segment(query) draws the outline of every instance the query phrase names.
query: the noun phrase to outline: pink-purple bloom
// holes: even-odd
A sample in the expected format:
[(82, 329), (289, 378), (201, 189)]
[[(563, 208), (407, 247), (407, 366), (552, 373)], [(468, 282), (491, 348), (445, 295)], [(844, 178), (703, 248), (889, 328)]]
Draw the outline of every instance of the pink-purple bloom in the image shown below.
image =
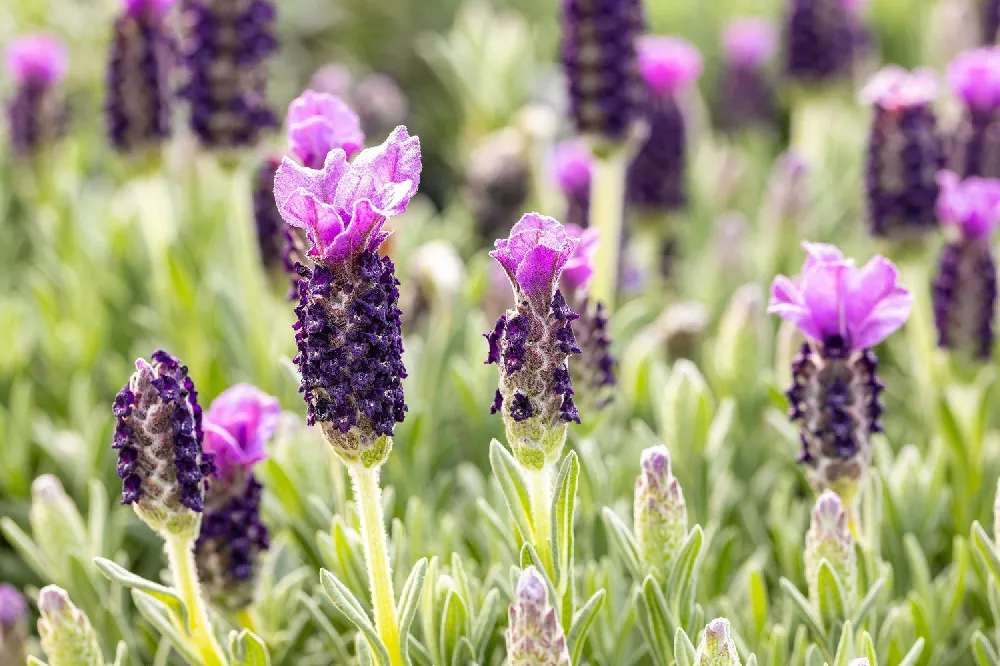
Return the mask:
[(953, 91), (971, 110), (983, 113), (990, 113), (1000, 107), (1000, 47), (985, 47), (962, 53), (951, 62), (947, 71), (947, 80)]
[(123, 0), (124, 7), (127, 14), (133, 16), (145, 13), (150, 13), (159, 16), (166, 14), (173, 6), (177, 0)]
[(911, 311), (912, 295), (898, 283), (898, 272), (892, 262), (881, 256), (875, 257), (859, 269), (852, 260), (845, 259), (840, 250), (831, 245), (805, 242), (803, 246), (807, 254), (801, 277), (795, 281), (780, 275), (774, 279), (768, 312), (793, 323), (809, 338), (820, 344), (836, 343), (848, 349), (862, 349), (878, 344), (905, 322)]
[(639, 39), (637, 45), (637, 53), (639, 69), (650, 91), (657, 95), (670, 95), (688, 86), (700, 76), (703, 64), (701, 55), (697, 48), (687, 41), (678, 37), (646, 36)]
[(944, 171), (938, 174), (940, 193), (937, 203), (937, 212), (943, 226), (957, 229), (964, 238), (976, 239), (990, 236), (1000, 222), (1000, 179), (972, 177), (962, 180), (952, 171)]
[(306, 166), (313, 169), (321, 169), (328, 153), (334, 149), (342, 149), (349, 158), (364, 146), (364, 137), (357, 114), (341, 99), (335, 95), (307, 90), (290, 104), (287, 116), (287, 133), (290, 152)]
[(565, 224), (565, 231), (569, 237), (579, 239), (579, 243), (563, 268), (562, 279), (568, 290), (575, 291), (585, 289), (594, 271), (594, 260), (599, 243), (599, 233), (597, 229), (591, 228), (582, 228), (575, 224)]
[(723, 34), (723, 50), (727, 60), (734, 64), (745, 67), (757, 67), (769, 59), (776, 53), (778, 44), (778, 36), (775, 27), (765, 20), (753, 18), (741, 18), (731, 21), (725, 28)]
[(494, 250), (489, 255), (497, 260), (504, 269), (519, 300), (525, 297), (539, 304), (542, 311), (547, 310), (562, 272), (580, 244), (580, 239), (570, 237), (565, 228), (555, 219), (535, 213), (530, 213), (523, 216), (512, 229), (509, 238), (496, 240)]
[(553, 176), (560, 189), (567, 193), (589, 192), (593, 166), (593, 157), (585, 141), (579, 138), (571, 138), (559, 142), (553, 149), (551, 157), (551, 168)]
[(284, 158), (275, 176), (275, 198), (280, 212), (287, 225), (304, 229), (312, 245), (307, 254), (317, 261), (332, 265), (346, 261), (366, 250), (376, 250), (391, 233), (383, 229), (387, 218), (402, 214), (419, 187), (421, 167), (420, 145), (418, 137), (410, 137), (405, 126), (400, 126), (379, 146), (365, 149), (349, 164), (345, 150), (336, 147), (328, 153), (322, 169), (311, 169)]
[(862, 89), (859, 96), (862, 102), (876, 105), (883, 110), (892, 111), (929, 104), (934, 101), (938, 89), (937, 78), (933, 71), (927, 68), (919, 68), (910, 72), (896, 65), (889, 65), (877, 72)]
[(58, 39), (48, 34), (39, 33), (18, 37), (8, 45), (5, 56), (6, 67), (13, 80), (18, 84), (22, 84), (30, 80), (46, 86), (58, 82), (66, 73), (68, 66), (68, 55), (65, 45)]
[(223, 392), (213, 401), (203, 417), (204, 441), (204, 451), (215, 454), (215, 463), (221, 477), (227, 477), (237, 470), (249, 471), (252, 466), (268, 457), (264, 446), (276, 431), (280, 414), (280, 407), (276, 398), (249, 384), (236, 384)]

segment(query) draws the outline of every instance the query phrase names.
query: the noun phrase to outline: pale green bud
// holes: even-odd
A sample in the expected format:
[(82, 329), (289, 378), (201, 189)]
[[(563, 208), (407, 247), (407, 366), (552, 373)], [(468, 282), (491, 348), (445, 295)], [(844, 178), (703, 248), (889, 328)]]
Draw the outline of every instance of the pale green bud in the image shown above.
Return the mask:
[(634, 500), (634, 531), (641, 557), (647, 571), (663, 576), (668, 573), (670, 564), (686, 536), (688, 521), (686, 506), (681, 488), (676, 478), (672, 475), (669, 451), (665, 446), (659, 445), (644, 450), (641, 457), (641, 472), (636, 481)]
[(565, 638), (554, 608), (549, 603), (548, 588), (542, 576), (532, 565), (522, 572), (518, 583), (514, 601), (509, 608), (509, 624), (505, 634), (509, 666), (570, 666), (570, 659)]
[(735, 644), (730, 635), (730, 622), (724, 618), (718, 618), (707, 624), (695, 657), (695, 666), (742, 666)]
[(64, 581), (68, 575), (68, 553), (84, 551), (87, 547), (87, 534), (83, 519), (74, 502), (65, 491), (59, 479), (52, 474), (44, 474), (33, 481), (31, 488), (32, 501), (29, 513), (29, 518), (34, 538), (48, 561), (55, 570), (52, 575), (60, 582)]
[(857, 583), (857, 564), (853, 538), (848, 526), (848, 517), (840, 497), (832, 491), (826, 490), (818, 499), (813, 510), (810, 527), (805, 539), (805, 560), (809, 597), (814, 604), (818, 604), (818, 579), (821, 562), (825, 559), (839, 578), (845, 593), (845, 601), (850, 605), (855, 598)]
[(58, 587), (50, 585), (42, 589), (39, 595), (38, 606), (41, 615), (38, 624), (41, 645), (47, 657), (50, 666), (104, 666), (104, 660), (96, 634), (85, 614), (75, 607), (64, 590)]

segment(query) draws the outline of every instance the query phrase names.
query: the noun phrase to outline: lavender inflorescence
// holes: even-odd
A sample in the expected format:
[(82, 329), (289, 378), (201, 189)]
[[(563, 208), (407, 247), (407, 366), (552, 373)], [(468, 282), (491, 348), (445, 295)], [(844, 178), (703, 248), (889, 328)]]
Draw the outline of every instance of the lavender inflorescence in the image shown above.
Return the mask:
[(253, 191), (253, 210), (260, 254), (263, 264), (269, 266), (279, 266), (290, 272), (294, 272), (294, 263), (290, 261), (286, 247), (285, 225), (278, 211), (274, 200), (273, 191), (274, 176), (280, 163), (280, 159), (272, 157), (264, 160), (257, 171)]
[(933, 306), (935, 322), (938, 333), (938, 345), (943, 348), (966, 350), (971, 357), (986, 361), (991, 357), (995, 336), (995, 313), (997, 298), (997, 267), (989, 243), (980, 238), (963, 239), (947, 244), (943, 249), (933, 287)]
[(16, 85), (14, 95), (7, 105), (11, 147), (14, 153), (20, 155), (32, 155), (45, 145), (60, 137), (65, 133), (68, 117), (68, 110), (56, 87), (65, 74), (68, 63), (68, 55), (63, 44), (47, 34), (34, 34), (19, 38), (9, 45), (6, 52), (8, 75)]
[(140, 358), (136, 363), (137, 371), (116, 397), (113, 411), (117, 419), (113, 447), (118, 450), (117, 472), (123, 483), (122, 504), (133, 504), (158, 525), (189, 512), (203, 512), (206, 479), (214, 473), (213, 455), (202, 453), (202, 412), (197, 400), (197, 393), (185, 367), (164, 351), (155, 351), (151, 358), (152, 364)]
[(174, 91), (173, 72), (177, 54), (177, 46), (165, 20), (165, 13), (171, 4), (149, 0), (144, 2), (128, 2), (124, 13), (116, 19), (110, 49), (107, 76), (107, 95), (105, 103), (105, 119), (110, 140), (115, 149), (122, 152), (129, 152), (156, 144), (170, 136)]
[(984, 0), (981, 4), (981, 17), (982, 45), (995, 45), (997, 42), (998, 31), (1000, 31), (1000, 0)]
[(997, 118), (1000, 107), (1000, 48), (990, 46), (962, 53), (950, 63), (947, 73), (948, 81), (954, 93), (964, 104), (963, 116), (953, 135), (950, 168), (962, 177), (977, 176), (996, 178), (1000, 177), (1000, 123)]
[(784, 24), (784, 68), (787, 75), (797, 82), (808, 85), (825, 84), (850, 74), (854, 63), (856, 48), (855, 18), (844, 0), (790, 0)]
[(275, 30), (276, 10), (271, 0), (184, 0), (182, 5), (185, 31), (184, 56), (188, 78), (180, 93), (190, 103), (191, 125), (200, 142), (208, 147), (229, 148), (253, 145), (263, 131), (277, 126), (277, 118), (266, 101), (267, 59), (277, 48)]

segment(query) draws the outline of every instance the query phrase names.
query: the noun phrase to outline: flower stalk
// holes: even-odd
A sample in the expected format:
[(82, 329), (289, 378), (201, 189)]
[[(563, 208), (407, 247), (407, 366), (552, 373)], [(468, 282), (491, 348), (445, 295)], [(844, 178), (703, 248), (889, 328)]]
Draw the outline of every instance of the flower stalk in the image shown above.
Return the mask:
[(595, 258), (595, 271), (591, 286), (591, 298), (604, 304), (609, 311), (613, 311), (617, 285), (619, 250), (621, 244), (627, 162), (625, 149), (620, 147), (605, 155), (599, 155), (594, 159), (590, 201), (589, 226), (597, 230), (602, 241), (598, 247)]
[(165, 540), (169, 567), (176, 587), (188, 609), (189, 617), (189, 634), (193, 641), (206, 666), (226, 666), (227, 661), (221, 648), (213, 633), (212, 627), (201, 592), (194, 559), (194, 539), (186, 535), (170, 534)]
[(548, 464), (537, 470), (523, 468), (528, 481), (529, 501), (531, 511), (533, 544), (546, 571), (553, 573), (553, 564), (550, 544), (551, 532), (552, 483), (553, 465)]

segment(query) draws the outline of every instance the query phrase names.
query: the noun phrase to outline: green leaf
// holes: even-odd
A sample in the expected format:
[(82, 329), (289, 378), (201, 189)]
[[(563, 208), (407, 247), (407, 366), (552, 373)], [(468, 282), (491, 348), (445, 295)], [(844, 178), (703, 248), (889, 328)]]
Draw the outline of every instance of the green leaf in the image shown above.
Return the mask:
[(870, 634), (866, 630), (862, 635), (862, 650), (863, 656), (867, 658), (869, 662), (869, 666), (878, 666), (878, 662), (874, 642)]
[(323, 630), (326, 635), (333, 643), (338, 653), (347, 655), (348, 647), (340, 633), (334, 626), (328, 617), (323, 611), (315, 599), (307, 594), (303, 591), (299, 590), (297, 596), (300, 604), (304, 606), (311, 617), (313, 623)]
[(989, 640), (980, 630), (976, 630), (973, 635), (971, 642), (973, 655), (978, 666), (997, 666), (1000, 660), (994, 647), (990, 644)]
[(468, 619), (468, 613), (465, 601), (453, 590), (448, 590), (444, 601), (439, 632), (439, 640), (446, 653), (456, 654), (460, 640), (463, 637)]
[(903, 544), (915, 590), (927, 603), (933, 599), (932, 578), (929, 565), (920, 543), (912, 533), (907, 533), (903, 538)]
[(704, 534), (700, 525), (696, 525), (687, 536), (678, 553), (674, 558), (667, 588), (671, 596), (671, 603), (670, 607), (678, 621), (685, 625), (689, 621), (688, 612), (693, 602), (693, 594), (697, 580), (696, 569), (701, 553), (704, 542)]
[(115, 658), (112, 666), (126, 666), (126, 662), (128, 651), (126, 642), (123, 640), (118, 642), (116, 649)]
[(500, 604), (500, 591), (494, 588), (489, 590), (484, 598), (480, 612), (473, 625), (472, 635), (475, 645), (477, 658), (481, 657), (486, 649), (498, 619)]
[(792, 582), (783, 577), (779, 581), (779, 586), (788, 599), (792, 602), (794, 610), (799, 617), (804, 620), (816, 640), (822, 641), (826, 638), (823, 626), (822, 619), (818, 616), (809, 602), (799, 591)]
[(578, 664), (588, 634), (604, 601), (606, 594), (605, 590), (600, 589), (577, 611), (573, 615), (570, 627), (567, 633), (567, 643), (569, 647), (572, 664)]
[(90, 504), (88, 511), (88, 534), (90, 541), (89, 549), (92, 554), (99, 554), (104, 552), (104, 546), (107, 532), (106, 524), (109, 508), (109, 499), (104, 485), (98, 479), (91, 479), (88, 485)]
[(696, 649), (694, 645), (687, 634), (682, 628), (678, 627), (674, 634), (673, 651), (674, 658), (678, 666), (693, 666), (696, 658)]
[(13, 520), (4, 516), (0, 521), (0, 531), (25, 563), (33, 569), (38, 576), (45, 580), (49, 580), (53, 578), (50, 571), (50, 566), (46, 557), (38, 546)]
[(899, 663), (899, 666), (915, 666), (918, 662), (923, 651), (925, 643), (924, 638), (919, 638)]
[(522, 478), (517, 463), (509, 453), (496, 439), (491, 440), (489, 457), (493, 474), (499, 484), (510, 514), (520, 535), (522, 541), (530, 541), (532, 534), (532, 526), (529, 495)]
[(375, 629), (360, 603), (351, 591), (334, 575), (325, 569), (321, 569), (320, 576), (322, 586), (327, 595), (337, 608), (365, 637), (369, 645), (375, 652), (381, 666), (391, 666), (388, 650)]
[(887, 577), (883, 575), (871, 587), (865, 596), (860, 602), (852, 620), (855, 625), (861, 626), (866, 616), (870, 611), (875, 603), (882, 589), (887, 582)]
[(425, 647), (411, 635), (407, 641), (408, 653), (413, 663), (417, 666), (435, 666), (434, 662), (430, 653), (426, 647)]
[(1000, 581), (1000, 558), (998, 555), (996, 547), (978, 521), (974, 521), (972, 527), (972, 537), (976, 551), (994, 578)]
[(27, 661), (28, 666), (48, 666), (47, 663), (29, 654)]
[(842, 621), (846, 616), (846, 610), (845, 595), (839, 577), (827, 560), (823, 559), (820, 563), (818, 575), (818, 602), (820, 615), (826, 623), (832, 624)]
[(557, 476), (551, 511), (553, 558), (561, 619), (561, 626), (568, 627), (572, 623), (574, 604), (573, 596), (574, 540), (574, 511), (580, 466), (578, 456), (573, 450), (565, 456)]
[(756, 636), (761, 636), (766, 626), (768, 615), (768, 604), (766, 584), (762, 573), (759, 569), (755, 569), (750, 572), (748, 582), (751, 612), (751, 615)]
[(263, 640), (247, 629), (238, 632), (232, 631), (229, 636), (229, 653), (232, 660), (232, 666), (270, 666), (271, 662), (269, 653)]
[(404, 660), (408, 659), (407, 650), (409, 643), (406, 639), (413, 621), (416, 615), (417, 609), (423, 594), (428, 566), (427, 558), (422, 558), (413, 567), (401, 591), (396, 613), (399, 619), (399, 629)]
[(631, 531), (610, 508), (605, 507), (602, 512), (602, 516), (606, 528), (606, 532), (611, 542), (612, 551), (620, 557), (629, 573), (635, 581), (641, 580), (644, 574), (637, 546)]
[(93, 561), (103, 575), (113, 582), (130, 589), (139, 590), (161, 602), (187, 631), (190, 633), (189, 612), (185, 603), (176, 591), (170, 588), (143, 578), (129, 571), (123, 567), (112, 561), (101, 557), (95, 557)]
[(669, 666), (671, 650), (670, 636), (678, 627), (677, 623), (671, 614), (658, 582), (653, 576), (649, 575), (644, 580), (636, 596), (638, 613), (640, 620), (640, 628), (657, 666)]
[(850, 622), (848, 621), (843, 624), (841, 633), (834, 659), (834, 666), (849, 666), (853, 653), (853, 645), (854, 639), (853, 628)]
[(131, 594), (137, 609), (144, 618), (189, 662), (193, 664), (201, 664), (202, 660), (200, 655), (181, 633), (176, 618), (167, 605), (155, 597), (137, 588), (133, 588)]

